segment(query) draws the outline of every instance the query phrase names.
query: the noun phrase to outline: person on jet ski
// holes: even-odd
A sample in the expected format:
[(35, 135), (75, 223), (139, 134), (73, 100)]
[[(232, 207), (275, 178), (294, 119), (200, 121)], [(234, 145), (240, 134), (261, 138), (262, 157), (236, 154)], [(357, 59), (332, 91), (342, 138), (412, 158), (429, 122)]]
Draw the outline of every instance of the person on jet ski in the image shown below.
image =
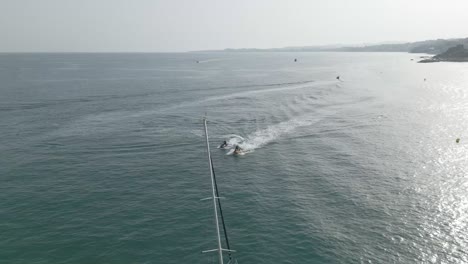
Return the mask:
[(224, 142), (220, 145), (220, 148), (226, 148), (228, 145), (226, 141), (222, 141)]
[(238, 154), (242, 153), (242, 150), (237, 144), (234, 151), (234, 154)]

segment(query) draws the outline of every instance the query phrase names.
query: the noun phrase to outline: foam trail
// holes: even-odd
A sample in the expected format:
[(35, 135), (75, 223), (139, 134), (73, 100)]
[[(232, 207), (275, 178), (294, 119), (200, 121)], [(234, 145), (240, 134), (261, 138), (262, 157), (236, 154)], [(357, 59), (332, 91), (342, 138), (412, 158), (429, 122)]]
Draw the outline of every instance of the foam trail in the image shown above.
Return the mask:
[(322, 85), (328, 85), (336, 83), (336, 81), (318, 81), (314, 82), (300, 83), (296, 84), (288, 85), (275, 88), (262, 89), (258, 90), (239, 92), (225, 95), (209, 97), (198, 102), (204, 102), (216, 100), (221, 100), (228, 99), (236, 97), (244, 97), (250, 95), (279, 91), (302, 89), (315, 86)]
[[(237, 135), (230, 135), (231, 137), (228, 142), (233, 145), (239, 145), (243, 149), (246, 154), (249, 153), (270, 143), (273, 142), (279, 138), (292, 133), (298, 128), (302, 127), (309, 126), (319, 121), (319, 119), (312, 120), (298, 119), (295, 119), (283, 122), (273, 125), (271, 125), (264, 129), (258, 130), (249, 135), (245, 138)], [(232, 154), (233, 149), (226, 154), (228, 155)]]
[[(278, 92), (292, 90), (302, 89), (314, 87), (324, 85), (331, 85), (336, 83), (336, 81), (306, 81), (308, 82), (289, 83), (283, 86), (272, 88), (263, 89), (246, 91), (217, 96), (213, 96), (199, 100), (195, 101), (186, 102), (163, 109), (159, 109), (158, 112), (165, 111), (180, 108), (194, 106), (213, 101), (219, 101), (226, 100), (237, 97), (242, 97), (253, 96), (258, 94), (274, 92)], [(274, 86), (272, 85), (262, 85), (265, 86)], [(151, 114), (155, 111), (151, 110)]]
[(217, 58), (212, 58), (214, 59), (199, 60), (198, 63), (205, 63), (219, 61), (223, 61), (227, 59)]

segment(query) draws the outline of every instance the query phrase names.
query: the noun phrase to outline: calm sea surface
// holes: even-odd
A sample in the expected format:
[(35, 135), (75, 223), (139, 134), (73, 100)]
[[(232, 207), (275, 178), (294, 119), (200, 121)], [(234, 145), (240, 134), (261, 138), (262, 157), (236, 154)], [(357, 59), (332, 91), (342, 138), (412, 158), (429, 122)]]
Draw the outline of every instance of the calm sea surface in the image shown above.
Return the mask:
[[(419, 55), (396, 53), (188, 53), (180, 54), (0, 54), (0, 263), (212, 263), (216, 254), (201, 254), (202, 250), (216, 248), (211, 202), (199, 200), (209, 196), (211, 185), (204, 143), (202, 117), (207, 113), (213, 157), (223, 204), (231, 245), (240, 264), (247, 263), (468, 263), (468, 64), (458, 63), (416, 64)], [(243, 156), (228, 155), (228, 151), (215, 148), (224, 140), (241, 146), (249, 152)]]

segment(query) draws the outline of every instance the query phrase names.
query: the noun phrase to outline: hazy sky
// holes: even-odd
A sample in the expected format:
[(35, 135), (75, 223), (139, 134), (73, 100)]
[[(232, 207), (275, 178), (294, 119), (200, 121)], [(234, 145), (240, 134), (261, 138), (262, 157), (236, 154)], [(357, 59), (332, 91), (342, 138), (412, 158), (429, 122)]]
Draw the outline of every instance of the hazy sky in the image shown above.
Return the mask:
[(410, 41), (440, 38), (468, 37), (468, 0), (282, 0), (90, 0), (0, 0), (0, 52), (37, 51), (105, 52), (130, 51), (144, 52), (163, 51), (179, 51), (250, 47), (262, 48), (347, 43), (351, 44), (390, 41)]

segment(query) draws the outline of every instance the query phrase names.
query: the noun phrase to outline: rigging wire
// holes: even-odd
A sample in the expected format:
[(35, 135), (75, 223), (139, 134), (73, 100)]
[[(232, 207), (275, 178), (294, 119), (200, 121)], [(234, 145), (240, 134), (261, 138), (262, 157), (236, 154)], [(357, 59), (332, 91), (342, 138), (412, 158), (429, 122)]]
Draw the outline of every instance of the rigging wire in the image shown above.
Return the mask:
[[(212, 169), (215, 187), (216, 195), (218, 197), (217, 202), (218, 200), (218, 205), (221, 218), (221, 220), (225, 237), (227, 249), (230, 250), (230, 246), (228, 236), (226, 227), (222, 210), (222, 208), (217, 184), (216, 177), (215, 173), (212, 159), (211, 160), (212, 167), (210, 168)], [(231, 260), (232, 258), (231, 253), (232, 252), (228, 251), (229, 259)]]

